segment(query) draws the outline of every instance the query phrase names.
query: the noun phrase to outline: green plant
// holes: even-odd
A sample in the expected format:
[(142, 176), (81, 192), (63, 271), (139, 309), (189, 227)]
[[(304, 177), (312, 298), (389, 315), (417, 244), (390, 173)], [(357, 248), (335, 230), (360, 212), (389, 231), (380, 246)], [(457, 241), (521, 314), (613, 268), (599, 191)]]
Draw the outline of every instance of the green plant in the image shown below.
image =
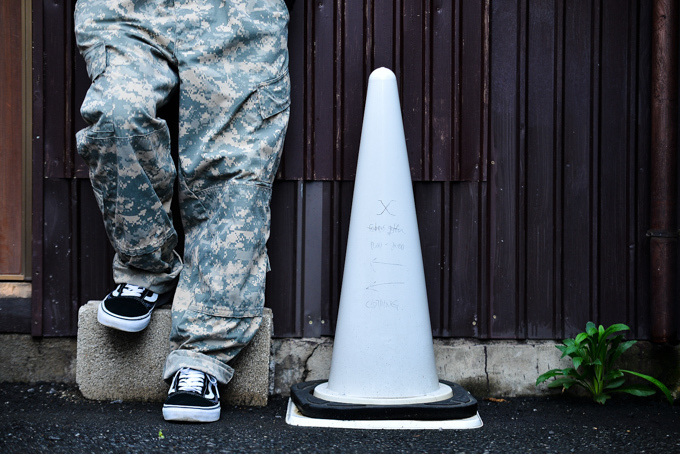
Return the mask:
[(562, 387), (564, 391), (574, 385), (581, 386), (591, 393), (594, 400), (602, 405), (610, 398), (610, 394), (616, 392), (623, 392), (638, 396), (646, 396), (654, 394), (655, 390), (646, 385), (634, 385), (622, 387), (625, 381), (624, 374), (630, 374), (644, 379), (658, 387), (665, 395), (668, 401), (672, 404), (673, 399), (667, 387), (653, 377), (632, 371), (613, 368), (615, 361), (637, 341), (624, 341), (624, 334), (615, 334), (631, 329), (624, 324), (615, 324), (606, 329), (601, 324), (598, 329), (593, 322), (587, 322), (586, 331), (579, 334), (574, 339), (565, 339), (562, 345), (557, 345), (558, 350), (562, 351), (562, 358), (569, 356), (572, 360), (574, 368), (558, 369), (553, 369), (539, 376), (535, 383), (538, 385), (551, 378), (556, 378), (547, 385), (551, 388)]

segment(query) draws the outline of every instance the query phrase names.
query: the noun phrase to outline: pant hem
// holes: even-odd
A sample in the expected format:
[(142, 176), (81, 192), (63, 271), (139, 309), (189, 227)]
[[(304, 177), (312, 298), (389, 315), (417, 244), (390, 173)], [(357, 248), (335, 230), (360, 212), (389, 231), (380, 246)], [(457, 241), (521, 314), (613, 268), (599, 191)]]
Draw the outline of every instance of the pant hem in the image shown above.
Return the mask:
[(189, 367), (213, 375), (220, 384), (227, 384), (233, 376), (234, 370), (232, 367), (206, 355), (201, 353), (185, 350), (175, 350), (168, 355), (165, 366), (164, 375), (163, 379), (169, 382), (173, 377), (177, 371), (184, 367)]

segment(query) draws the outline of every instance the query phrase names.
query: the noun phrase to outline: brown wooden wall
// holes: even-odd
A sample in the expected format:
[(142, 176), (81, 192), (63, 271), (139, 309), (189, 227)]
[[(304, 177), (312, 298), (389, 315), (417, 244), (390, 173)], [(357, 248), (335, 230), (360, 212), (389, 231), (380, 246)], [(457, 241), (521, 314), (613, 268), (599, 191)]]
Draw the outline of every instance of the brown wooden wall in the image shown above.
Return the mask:
[[(623, 322), (632, 326), (634, 337), (649, 338), (648, 222), (650, 123), (650, 2), (643, 0), (486, 0), (323, 0), (297, 1), (292, 16), (290, 41), (293, 88), (292, 119), (272, 206), (273, 224), (269, 250), (273, 270), (268, 277), (267, 305), (274, 310), (276, 336), (332, 335), (337, 311), (367, 77), (373, 68), (386, 65), (397, 73), (416, 199), (434, 335), (452, 337), (558, 339), (583, 329), (588, 320), (604, 323)], [(73, 133), (83, 125), (76, 111), (87, 87), (81, 60), (74, 52), (70, 13), (74, 1), (35, 0), (38, 44), (44, 51), (35, 57), (44, 77), (34, 78), (42, 114), (35, 119), (42, 138), (35, 141), (35, 156), (46, 164), (39, 169), (41, 232), (35, 239), (33, 333), (54, 336), (75, 334), (76, 309), (89, 299), (103, 296), (110, 286), (110, 251), (83, 169), (74, 158)]]

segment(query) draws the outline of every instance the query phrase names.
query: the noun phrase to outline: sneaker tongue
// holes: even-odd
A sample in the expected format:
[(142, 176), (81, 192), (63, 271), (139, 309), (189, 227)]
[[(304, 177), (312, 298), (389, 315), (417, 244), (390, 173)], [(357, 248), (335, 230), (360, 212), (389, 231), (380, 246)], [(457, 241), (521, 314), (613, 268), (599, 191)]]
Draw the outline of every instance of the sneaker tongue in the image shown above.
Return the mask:
[(203, 388), (205, 379), (205, 374), (202, 372), (190, 369), (187, 369), (180, 372), (180, 376), (178, 382), (177, 389), (180, 391), (187, 391), (199, 393), (202, 393)]
[(140, 297), (145, 290), (145, 289), (146, 288), (128, 284), (122, 289), (121, 296), (127, 296)]

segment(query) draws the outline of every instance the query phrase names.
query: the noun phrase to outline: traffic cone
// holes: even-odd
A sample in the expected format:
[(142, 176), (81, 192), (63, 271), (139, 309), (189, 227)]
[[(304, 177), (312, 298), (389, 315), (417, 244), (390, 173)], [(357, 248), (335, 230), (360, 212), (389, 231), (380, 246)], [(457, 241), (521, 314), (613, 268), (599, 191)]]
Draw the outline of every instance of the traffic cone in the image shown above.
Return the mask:
[(292, 386), (287, 420), (290, 424), (323, 427), (392, 428), (469, 428), (481, 426), (476, 400), (457, 384), (440, 382), (437, 377), (418, 227), (396, 79), (390, 70), (381, 67), (372, 73), (369, 80), (352, 206), (345, 265), (329, 380), (302, 383)]

